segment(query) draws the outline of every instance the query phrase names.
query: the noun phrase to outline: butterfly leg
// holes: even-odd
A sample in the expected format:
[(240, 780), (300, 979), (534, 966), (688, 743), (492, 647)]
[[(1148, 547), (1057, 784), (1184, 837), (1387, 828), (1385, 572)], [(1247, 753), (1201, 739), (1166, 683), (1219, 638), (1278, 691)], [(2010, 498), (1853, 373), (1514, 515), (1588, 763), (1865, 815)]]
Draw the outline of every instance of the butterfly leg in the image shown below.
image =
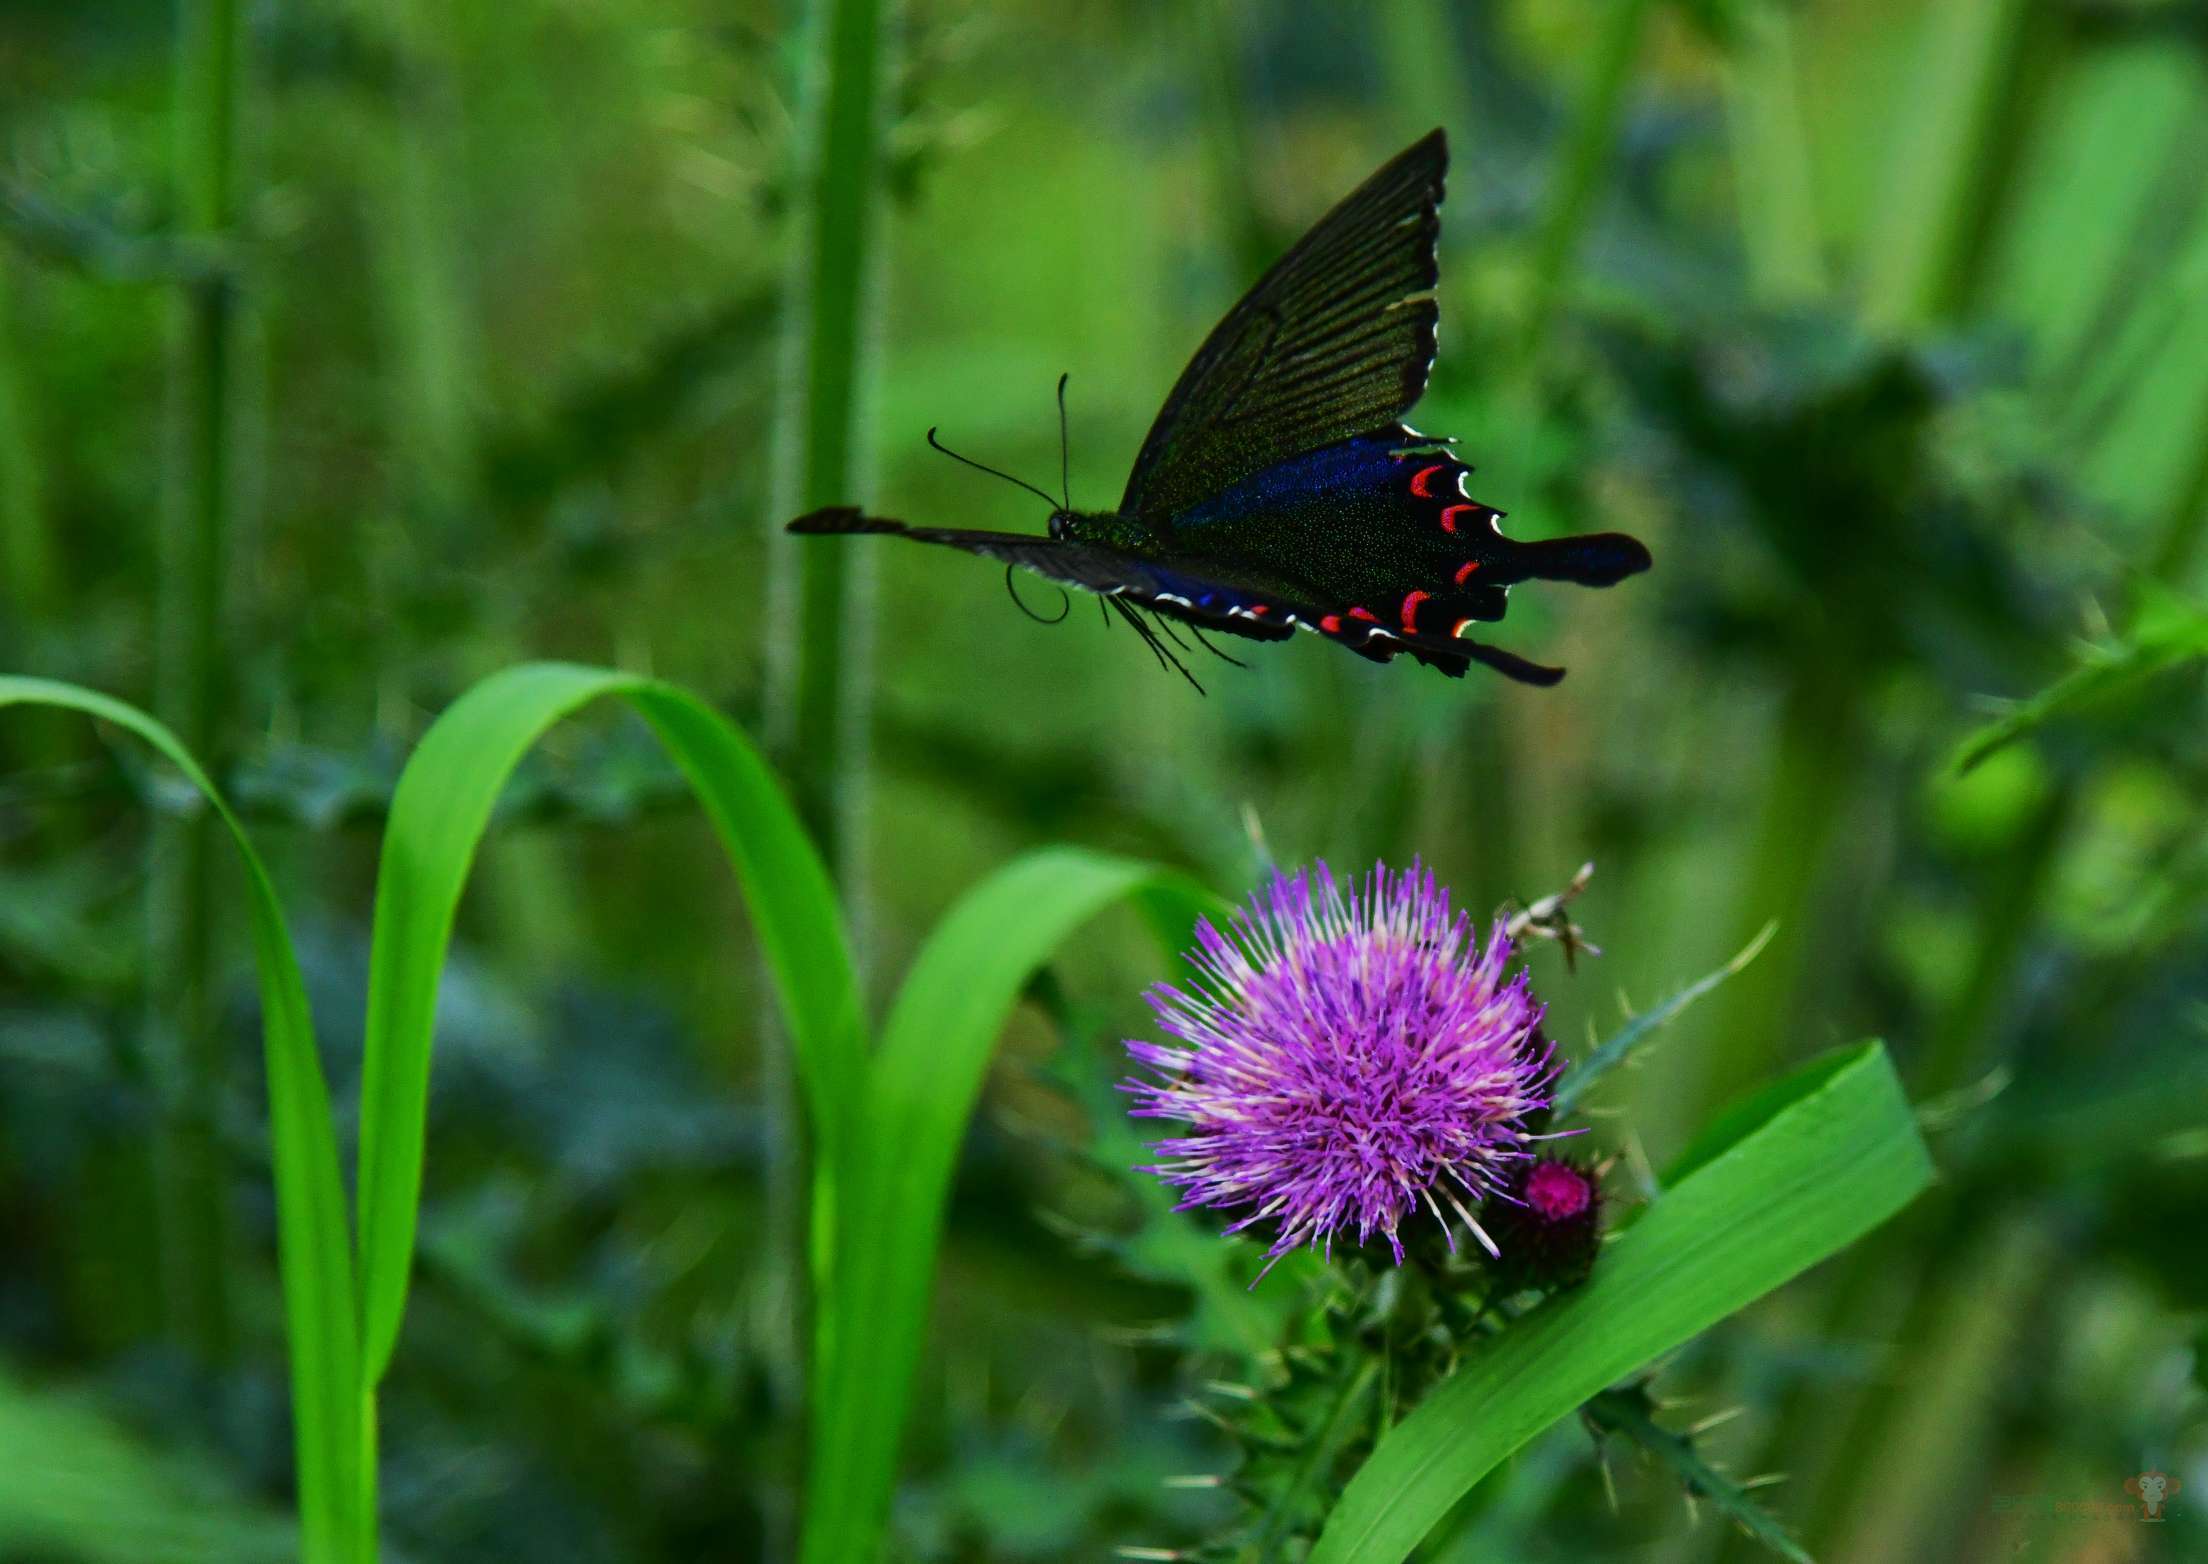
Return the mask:
[(1161, 667), (1177, 671), (1200, 696), (1206, 693), (1202, 685), (1179, 659), (1163, 645), (1155, 631), (1141, 619), (1133, 607), (1116, 596), (1109, 599), (1111, 604), (1134, 630), (1157, 658)]

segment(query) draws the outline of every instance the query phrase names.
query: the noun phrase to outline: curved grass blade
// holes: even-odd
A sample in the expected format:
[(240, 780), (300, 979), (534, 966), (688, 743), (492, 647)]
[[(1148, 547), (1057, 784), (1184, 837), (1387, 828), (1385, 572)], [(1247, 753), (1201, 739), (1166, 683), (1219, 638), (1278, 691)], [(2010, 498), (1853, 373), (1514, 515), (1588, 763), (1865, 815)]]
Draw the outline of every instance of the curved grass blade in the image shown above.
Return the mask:
[(1850, 1243), (1906, 1205), (1930, 1181), (1931, 1165), (1882, 1044), (1867, 1043), (1818, 1060), (1720, 1115), (1666, 1176), (1664, 1195), (1616, 1235), (1586, 1287), (1539, 1310), (1489, 1346), (1388, 1432), (1344, 1492), (1308, 1564), (1399, 1564), (1473, 1485), (1535, 1435), (1607, 1387)]
[(366, 1462), (350, 1240), (328, 1095), (317, 1054), (307, 998), (283, 912), (265, 867), (230, 807), (173, 733), (145, 713), (96, 692), (52, 681), (0, 676), (0, 707), (24, 703), (76, 711), (129, 731), (171, 762), (209, 802), (231, 837), (246, 871), (251, 933), (260, 990), (278, 1220), (279, 1265), (287, 1324), (303, 1555), (307, 1561), (365, 1560), (372, 1521), (364, 1503)]
[(1083, 925), (1114, 904), (1133, 898), (1175, 948), (1189, 926), (1189, 908), (1212, 904), (1208, 894), (1157, 866), (1071, 849), (1050, 849), (1017, 859), (963, 896), (922, 947), (893, 1004), (867, 1082), (862, 1118), (852, 1141), (845, 1208), (825, 1311), (836, 1324), (819, 1372), (802, 1558), (809, 1564), (849, 1564), (879, 1555), (956, 1157), (1002, 1027), (1029, 978)]
[(1778, 925), (1775, 920), (1762, 928), (1751, 942), (1725, 964), (1672, 995), (1649, 1010), (1629, 1018), (1621, 1028), (1564, 1073), (1553, 1096), (1553, 1109), (1560, 1114), (1569, 1108), (1607, 1072), (1625, 1060), (1640, 1045), (1694, 1002), (1752, 963), (1776, 933)]
[[(462, 891), (498, 795), (520, 759), (546, 730), (581, 707), (606, 696), (625, 697), (663, 741), (710, 817), (737, 874), (789, 1026), (826, 1178), (839, 1165), (843, 1126), (859, 1095), (863, 1027), (858, 989), (840, 917), (825, 871), (771, 773), (740, 729), (691, 694), (642, 677), (566, 664), (530, 664), (503, 671), (474, 686), (432, 725), (401, 776), (393, 798), (378, 875), (363, 1071), (359, 1185), (363, 1384), (373, 1387), (388, 1366), (403, 1314), (416, 1236), (436, 993)], [(816, 1189), (816, 1220), (826, 1220), (824, 1190)]]
[(2187, 662), (2208, 657), (2208, 609), (2149, 582), (2141, 582), (2138, 621), (2128, 635), (2111, 643), (2086, 646), (2077, 667), (1999, 718), (1979, 727), (1958, 746), (1949, 765), (1956, 774), (1966, 773), (1995, 752), (2049, 722)]

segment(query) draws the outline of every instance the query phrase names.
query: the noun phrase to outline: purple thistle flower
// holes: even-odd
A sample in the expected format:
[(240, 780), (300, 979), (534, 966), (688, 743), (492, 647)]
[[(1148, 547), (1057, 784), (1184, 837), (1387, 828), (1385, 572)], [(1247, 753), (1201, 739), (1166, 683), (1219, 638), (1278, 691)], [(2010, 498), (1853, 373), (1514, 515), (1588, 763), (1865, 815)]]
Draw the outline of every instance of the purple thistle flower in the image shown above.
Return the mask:
[(1515, 1164), (1528, 1156), (1525, 1116), (1546, 1104), (1556, 1066), (1535, 1028), (1543, 1015), (1522, 972), (1505, 980), (1513, 948), (1498, 922), (1483, 949), (1430, 872), (1418, 866), (1394, 875), (1382, 865), (1344, 891), (1322, 861), (1311, 871), (1276, 877), (1221, 931), (1201, 921), (1190, 988), (1156, 985), (1148, 995), (1162, 1030), (1185, 1046), (1129, 1041), (1129, 1053), (1158, 1078), (1129, 1080), (1134, 1116), (1183, 1120), (1189, 1132), (1157, 1142), (1153, 1172), (1185, 1191), (1179, 1207), (1251, 1208), (1228, 1231), (1276, 1220), (1271, 1261), (1306, 1242), (1330, 1252), (1335, 1235), (1352, 1231), (1359, 1244), (1381, 1234), (1401, 1264), (1400, 1224), (1423, 1204), (1454, 1243), (1443, 1203), (1493, 1252), (1470, 1207), (1505, 1187)]

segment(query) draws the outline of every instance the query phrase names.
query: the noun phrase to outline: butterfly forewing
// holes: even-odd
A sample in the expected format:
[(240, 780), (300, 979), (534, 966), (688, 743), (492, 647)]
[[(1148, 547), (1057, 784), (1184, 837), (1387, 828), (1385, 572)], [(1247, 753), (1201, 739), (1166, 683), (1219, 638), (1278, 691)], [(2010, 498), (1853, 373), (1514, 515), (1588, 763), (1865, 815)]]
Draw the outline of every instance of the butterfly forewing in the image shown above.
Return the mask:
[(1445, 137), (1438, 129), (1388, 163), (1325, 217), (1260, 280), (1209, 335), (1173, 389), (1135, 461), (1120, 511), (1164, 521), (1266, 468), (1317, 447), (1393, 425), (1424, 391), (1435, 350), (1438, 217), (1447, 159)]

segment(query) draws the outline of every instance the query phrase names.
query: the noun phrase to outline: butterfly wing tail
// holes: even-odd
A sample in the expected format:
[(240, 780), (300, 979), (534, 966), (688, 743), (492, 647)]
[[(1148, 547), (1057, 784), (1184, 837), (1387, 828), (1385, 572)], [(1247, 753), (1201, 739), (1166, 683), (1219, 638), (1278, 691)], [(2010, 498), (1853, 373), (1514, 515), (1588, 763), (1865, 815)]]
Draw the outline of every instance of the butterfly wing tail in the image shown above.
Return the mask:
[(1636, 539), (1622, 533), (1602, 533), (1528, 542), (1512, 541), (1503, 565), (1510, 578), (1564, 581), (1592, 587), (1605, 587), (1648, 569), (1652, 562), (1648, 549)]
[(1456, 637), (1444, 643), (1428, 637), (1390, 641), (1375, 637), (1360, 645), (1351, 643), (1351, 649), (1377, 661), (1387, 661), (1399, 648), (1420, 662), (1453, 678), (1463, 677), (1472, 662), (1478, 662), (1516, 681), (1538, 687), (1554, 686), (1565, 677), (1565, 668), (1537, 663), (1487, 643)]

